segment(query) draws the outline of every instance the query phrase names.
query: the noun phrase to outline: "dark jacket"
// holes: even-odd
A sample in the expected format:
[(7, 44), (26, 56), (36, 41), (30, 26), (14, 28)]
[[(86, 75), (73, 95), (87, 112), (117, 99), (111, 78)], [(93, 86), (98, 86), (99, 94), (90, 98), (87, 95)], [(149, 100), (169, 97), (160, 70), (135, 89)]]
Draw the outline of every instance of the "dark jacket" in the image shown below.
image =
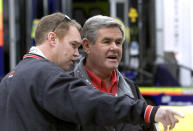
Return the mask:
[[(106, 126), (102, 127), (94, 125), (90, 126), (83, 126), (82, 129), (84, 131), (156, 131), (154, 124), (150, 123), (148, 124), (144, 122), (139, 122), (139, 123), (134, 125), (134, 124), (123, 123), (114, 125), (115, 126)], [(126, 95), (130, 97), (135, 100), (139, 100), (138, 99), (145, 101), (138, 88), (134, 83), (134, 82), (130, 80), (125, 77), (117, 70), (116, 69), (118, 85), (117, 94), (118, 96), (122, 96)], [(75, 76), (80, 78), (83, 80), (89, 85), (94, 88), (88, 75), (85, 69), (83, 63), (84, 59), (85, 58), (81, 59), (79, 63), (77, 64), (75, 69), (74, 70), (74, 74)], [(132, 116), (135, 117), (135, 115)]]
[[(101, 126), (123, 122), (127, 122), (136, 123), (143, 120), (143, 116), (147, 105), (142, 101), (132, 101), (128, 96), (116, 97), (108, 94), (102, 93), (88, 86), (81, 80), (66, 73), (59, 67), (53, 63), (39, 56), (31, 55), (36, 57), (26, 58), (19, 63), (13, 71), (12, 71), (3, 78), (0, 84), (0, 131), (80, 131), (80, 125), (96, 125)], [(150, 119), (153, 120), (157, 108), (153, 108), (153, 113), (151, 113)], [(136, 117), (130, 119), (133, 113)]]

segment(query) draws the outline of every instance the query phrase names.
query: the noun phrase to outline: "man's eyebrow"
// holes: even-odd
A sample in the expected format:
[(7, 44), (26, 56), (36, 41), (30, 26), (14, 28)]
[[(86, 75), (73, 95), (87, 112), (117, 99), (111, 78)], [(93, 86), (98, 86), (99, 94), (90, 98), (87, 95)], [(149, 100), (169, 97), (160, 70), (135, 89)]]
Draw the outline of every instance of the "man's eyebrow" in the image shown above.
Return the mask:
[(102, 41), (107, 40), (112, 40), (112, 38), (106, 37), (105, 36), (102, 40)]
[(110, 37), (104, 37), (104, 39), (113, 39)]
[(123, 38), (118, 38), (120, 39), (116, 39), (116, 41), (123, 41)]
[(71, 41), (71, 43), (76, 43), (74, 44), (80, 45), (83, 43), (81, 42), (75, 41)]
[[(105, 37), (102, 39), (102, 41), (107, 40), (114, 40), (113, 38)], [(115, 40), (116, 41), (123, 41), (123, 38), (118, 38), (116, 39)]]

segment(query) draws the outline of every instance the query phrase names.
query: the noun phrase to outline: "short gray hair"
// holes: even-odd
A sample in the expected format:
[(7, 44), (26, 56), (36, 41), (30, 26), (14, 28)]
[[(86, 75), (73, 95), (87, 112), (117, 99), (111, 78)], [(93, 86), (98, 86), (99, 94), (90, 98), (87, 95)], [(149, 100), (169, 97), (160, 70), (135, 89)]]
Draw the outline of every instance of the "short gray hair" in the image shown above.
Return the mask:
[(97, 15), (95, 16), (94, 16), (88, 19), (85, 23), (83, 27), (82, 34), (82, 38), (86, 38), (93, 44), (95, 43), (97, 36), (98, 30), (104, 27), (118, 27), (120, 30), (122, 34), (124, 40), (124, 34), (123, 29), (121, 24), (113, 18), (111, 17), (101, 15)]

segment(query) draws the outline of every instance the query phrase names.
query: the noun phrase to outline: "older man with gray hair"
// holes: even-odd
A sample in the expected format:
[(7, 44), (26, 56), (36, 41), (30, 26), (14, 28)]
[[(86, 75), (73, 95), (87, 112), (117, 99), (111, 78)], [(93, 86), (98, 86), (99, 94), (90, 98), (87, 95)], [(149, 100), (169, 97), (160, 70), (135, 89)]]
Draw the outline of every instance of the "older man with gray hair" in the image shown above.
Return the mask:
[[(124, 33), (121, 24), (111, 17), (99, 15), (90, 18), (86, 21), (83, 27), (82, 36), (83, 41), (82, 43), (83, 49), (85, 53), (85, 58), (81, 59), (79, 63), (76, 67), (74, 71), (75, 76), (80, 78), (86, 82), (91, 87), (106, 93), (111, 94), (115, 96), (123, 96), (125, 95), (130, 97), (131, 99), (145, 101), (135, 83), (122, 75), (117, 69), (121, 61), (122, 55), (122, 47), (124, 39)], [(124, 122), (115, 124), (112, 126), (108, 126), (88, 125), (82, 127), (83, 131), (142, 131), (152, 131), (156, 130), (154, 124), (149, 121), (148, 115), (144, 115), (145, 121), (142, 120), (137, 123), (132, 123), (134, 124)], [(171, 124), (171, 128), (173, 128), (175, 122), (169, 120), (167, 121)], [(130, 120), (134, 120), (136, 116), (133, 114)], [(168, 124), (164, 123), (165, 128), (166, 130)], [(151, 111), (150, 107), (145, 111)], [(169, 112), (170, 116), (173, 112)], [(162, 111), (166, 113), (166, 110)]]

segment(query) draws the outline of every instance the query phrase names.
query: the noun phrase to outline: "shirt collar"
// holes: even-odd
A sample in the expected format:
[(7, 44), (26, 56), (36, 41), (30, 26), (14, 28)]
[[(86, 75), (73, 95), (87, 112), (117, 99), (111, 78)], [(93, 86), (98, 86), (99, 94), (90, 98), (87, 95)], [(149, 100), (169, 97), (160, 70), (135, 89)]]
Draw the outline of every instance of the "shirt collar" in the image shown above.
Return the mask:
[(34, 46), (32, 46), (29, 51), (29, 53), (34, 54), (41, 56), (42, 56), (42, 57), (47, 59), (45, 55), (43, 53), (38, 47)]
[(109, 86), (107, 89), (106, 86), (105, 82), (93, 73), (85, 66), (86, 72), (87, 70), (88, 76), (89, 76), (92, 83), (94, 87), (103, 92), (107, 93), (111, 93), (115, 95), (116, 95), (117, 91), (117, 87), (118, 85), (116, 71), (117, 70), (113, 70), (112, 75), (111, 81)]

